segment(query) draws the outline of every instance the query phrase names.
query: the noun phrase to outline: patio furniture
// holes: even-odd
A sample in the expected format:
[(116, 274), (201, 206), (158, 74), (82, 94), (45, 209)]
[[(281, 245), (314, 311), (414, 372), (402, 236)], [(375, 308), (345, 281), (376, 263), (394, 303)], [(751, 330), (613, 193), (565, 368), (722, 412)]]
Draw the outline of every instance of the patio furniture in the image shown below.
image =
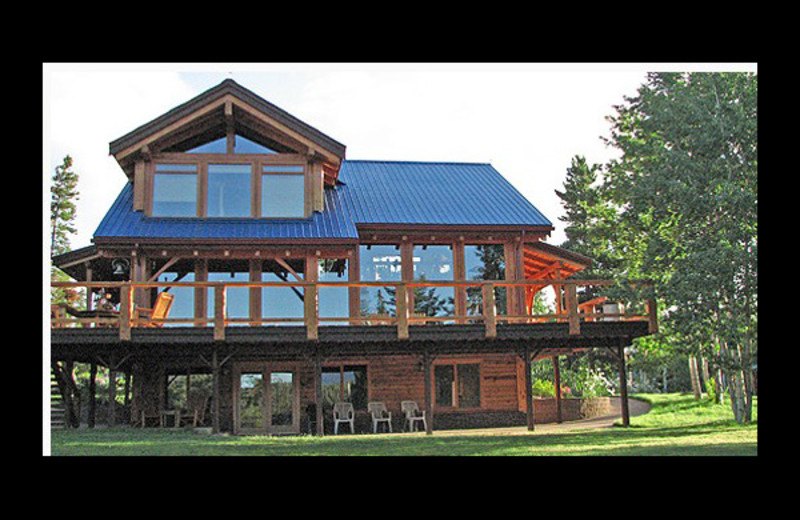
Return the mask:
[(180, 424), (180, 410), (164, 410), (160, 412), (160, 423), (161, 427), (166, 427), (167, 423), (169, 422), (168, 417), (174, 417), (173, 422), (174, 428), (179, 428)]
[(351, 433), (354, 433), (354, 409), (352, 403), (346, 402), (339, 402), (334, 404), (333, 410), (334, 430), (334, 434), (338, 434), (338, 429), (339, 423), (349, 423), (351, 431)]
[(373, 433), (377, 433), (377, 427), (379, 423), (384, 423), (388, 425), (388, 432), (392, 434), (391, 413), (387, 409), (385, 403), (381, 402), (370, 402), (368, 405), (368, 410), (371, 416), (373, 425)]
[(166, 318), (171, 308), (174, 299), (174, 295), (161, 291), (158, 295), (152, 308), (136, 308), (136, 318), (144, 321), (140, 323), (145, 327), (162, 327), (164, 323), (156, 320), (162, 320)]
[(414, 431), (414, 428), (417, 423), (421, 422), (425, 429), (427, 431), (426, 413), (425, 411), (421, 411), (415, 401), (401, 401), (401, 409), (405, 416), (405, 424), (404, 429), (407, 425), (409, 431)]
[(190, 394), (187, 404), (187, 409), (181, 410), (179, 420), (186, 423), (191, 422), (193, 427), (197, 427), (198, 425), (203, 423), (205, 416), (205, 411), (210, 397), (197, 392), (195, 392)]

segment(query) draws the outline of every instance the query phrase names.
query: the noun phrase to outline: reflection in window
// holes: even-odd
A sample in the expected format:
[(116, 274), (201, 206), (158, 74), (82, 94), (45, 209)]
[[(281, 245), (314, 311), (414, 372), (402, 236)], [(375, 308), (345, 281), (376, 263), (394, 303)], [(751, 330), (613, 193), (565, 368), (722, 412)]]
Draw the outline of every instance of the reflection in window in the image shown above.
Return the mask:
[(478, 364), (443, 364), (434, 366), (434, 379), (435, 405), (441, 407), (476, 408), (480, 407), (480, 372)]
[[(304, 288), (299, 286), (287, 286), (283, 287), (261, 287), (261, 298), (262, 318), (299, 318), (301, 321), (293, 322), (264, 323), (266, 325), (293, 325), (302, 326), (304, 314)], [(261, 280), (271, 282), (293, 282), (297, 280), (275, 261), (268, 260), (263, 263)], [(303, 272), (303, 262), (292, 262), (291, 267), (302, 276)]]
[(300, 165), (293, 166), (264, 166), (261, 177), (261, 216), (269, 218), (304, 218), (305, 201), (304, 197), (305, 189), (304, 166)]
[[(418, 245), (413, 247), (414, 275), (414, 281), (450, 281), (454, 279), (453, 268), (453, 254), (451, 246), (441, 245)], [(428, 316), (441, 316), (454, 315), (454, 287), (419, 287), (414, 289), (414, 312)]]
[(156, 164), (153, 185), (153, 192), (152, 215), (163, 217), (197, 217), (197, 166), (192, 164)]
[[(488, 244), (486, 245), (464, 245), (466, 280), (505, 280), (504, 248), (503, 244)], [(467, 315), (482, 315), (482, 292), (480, 287), (469, 287), (467, 291)], [(498, 314), (506, 314), (506, 287), (495, 287), (495, 296), (496, 310)]]
[[(261, 154), (273, 154), (277, 152), (258, 143), (245, 138), (237, 134), (234, 137), (234, 153)], [(227, 137), (223, 137), (195, 147), (186, 151), (185, 153), (206, 153), (223, 154), (227, 153)]]
[[(173, 286), (171, 287), (158, 287), (159, 292), (166, 290), (174, 297), (167, 319), (194, 319), (194, 288), (190, 287), (185, 287)], [(157, 282), (195, 282), (194, 272), (183, 273), (169, 272), (165, 272), (158, 277)], [(187, 323), (172, 323), (166, 322), (163, 326), (191, 326)]]
[[(319, 315), (322, 319), (326, 317), (333, 318), (345, 318), (349, 317), (349, 291), (347, 287), (320, 287), (318, 290), (318, 301)], [(336, 282), (349, 280), (348, 269), (348, 262), (346, 258), (340, 259), (319, 259), (318, 280), (323, 282), (332, 281)], [(347, 325), (347, 322), (341, 321), (321, 321), (319, 325)]]
[(322, 372), (323, 400), (323, 406), (332, 407), (335, 402), (351, 402), (355, 409), (366, 409), (368, 397), (367, 390), (367, 367), (362, 365), (341, 365), (333, 367), (323, 367)]
[(212, 217), (251, 217), (251, 198), (250, 194), (251, 178), (251, 166), (247, 164), (208, 164), (208, 173), (207, 216)]
[[(402, 280), (401, 263), (401, 256), (398, 245), (367, 245), (360, 247), (360, 277), (362, 281), (388, 281), (393, 282)], [(395, 302), (395, 289), (391, 287), (362, 287), (360, 293), (360, 311), (362, 316), (377, 314), (395, 316), (396, 311)]]

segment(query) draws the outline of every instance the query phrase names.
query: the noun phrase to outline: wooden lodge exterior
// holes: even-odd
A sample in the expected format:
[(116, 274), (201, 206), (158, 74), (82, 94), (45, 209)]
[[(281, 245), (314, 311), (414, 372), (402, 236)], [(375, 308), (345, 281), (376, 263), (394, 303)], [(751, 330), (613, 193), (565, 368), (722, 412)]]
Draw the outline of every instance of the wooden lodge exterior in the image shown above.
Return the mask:
[[(401, 401), (415, 401), (426, 412), (428, 434), (436, 427), (525, 424), (532, 429), (535, 421), (530, 375), (531, 360), (564, 355), (581, 348), (610, 348), (618, 357), (624, 380), (624, 346), (656, 329), (654, 301), (647, 300), (630, 312), (601, 310), (602, 297), (588, 300), (583, 290), (612, 282), (569, 280), (592, 260), (543, 242), (554, 227), (489, 164), (345, 161), (345, 146), (228, 79), (218, 85), (111, 143), (110, 149), (129, 181), (97, 229), (91, 245), (53, 258), (55, 264), (77, 281), (53, 286), (88, 287), (87, 312), (53, 306), (50, 354), (54, 362), (91, 362), (131, 377), (130, 423), (149, 425), (171, 420), (167, 387), (176, 376), (185, 377), (187, 402), (199, 377), (209, 380), (200, 421), (219, 431), (238, 433), (321, 433), (332, 428), (331, 404), (340, 400), (354, 403), (357, 430), (370, 430), (367, 402), (383, 401), (392, 414), (395, 432), (403, 428)], [(556, 288), (556, 314), (532, 316), (533, 294), (549, 286)], [(163, 304), (162, 292), (173, 296), (167, 317), (138, 310)], [(118, 310), (103, 312), (94, 299), (107, 293)], [(627, 399), (623, 385), (623, 420), (627, 424)], [(112, 405), (109, 422), (116, 421)]]

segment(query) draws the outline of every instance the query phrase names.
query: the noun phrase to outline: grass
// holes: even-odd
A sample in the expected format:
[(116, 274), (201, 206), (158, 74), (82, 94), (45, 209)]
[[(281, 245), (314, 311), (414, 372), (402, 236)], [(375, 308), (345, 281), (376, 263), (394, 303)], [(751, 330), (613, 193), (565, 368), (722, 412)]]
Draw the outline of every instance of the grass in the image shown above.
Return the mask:
[(523, 428), (476, 432), (469, 431), (441, 433), (429, 436), (419, 433), (315, 437), (311, 436), (294, 436), (290, 437), (209, 435), (180, 430), (140, 429), (121, 428), (106, 430), (54, 430), (51, 437), (51, 451), (53, 455), (82, 456), (86, 455), (115, 456), (142, 455), (235, 456), (269, 455), (286, 456), (334, 456), (357, 455), (375, 456), (476, 455), (493, 456), (536, 455), (665, 456), (757, 455), (757, 401), (754, 405), (754, 424), (741, 426), (735, 423), (729, 405), (717, 405), (682, 394), (641, 394), (636, 396), (651, 403), (652, 407), (649, 413), (631, 418), (631, 427), (549, 432), (538, 431), (531, 433)]

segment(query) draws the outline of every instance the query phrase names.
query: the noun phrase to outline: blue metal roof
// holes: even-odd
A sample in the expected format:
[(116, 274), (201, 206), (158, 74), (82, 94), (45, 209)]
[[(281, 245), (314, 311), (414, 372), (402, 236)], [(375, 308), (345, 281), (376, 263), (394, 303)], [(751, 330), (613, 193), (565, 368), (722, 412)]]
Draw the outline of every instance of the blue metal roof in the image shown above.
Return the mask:
[(133, 191), (131, 182), (126, 185), (96, 230), (95, 238), (129, 238), (243, 240), (285, 239), (289, 240), (358, 239), (357, 224), (473, 225), (553, 226), (544, 216), (489, 164), (381, 161), (344, 161), (339, 176), (341, 183), (334, 189), (325, 189), (325, 211), (316, 213), (309, 219), (211, 219), (147, 217), (142, 211), (133, 211)]
[(356, 224), (484, 225), (553, 226), (550, 222), (499, 173), (490, 164), (468, 163), (413, 162), (387, 161), (356, 161), (343, 161), (339, 179), (346, 185), (340, 188), (342, 201)]

